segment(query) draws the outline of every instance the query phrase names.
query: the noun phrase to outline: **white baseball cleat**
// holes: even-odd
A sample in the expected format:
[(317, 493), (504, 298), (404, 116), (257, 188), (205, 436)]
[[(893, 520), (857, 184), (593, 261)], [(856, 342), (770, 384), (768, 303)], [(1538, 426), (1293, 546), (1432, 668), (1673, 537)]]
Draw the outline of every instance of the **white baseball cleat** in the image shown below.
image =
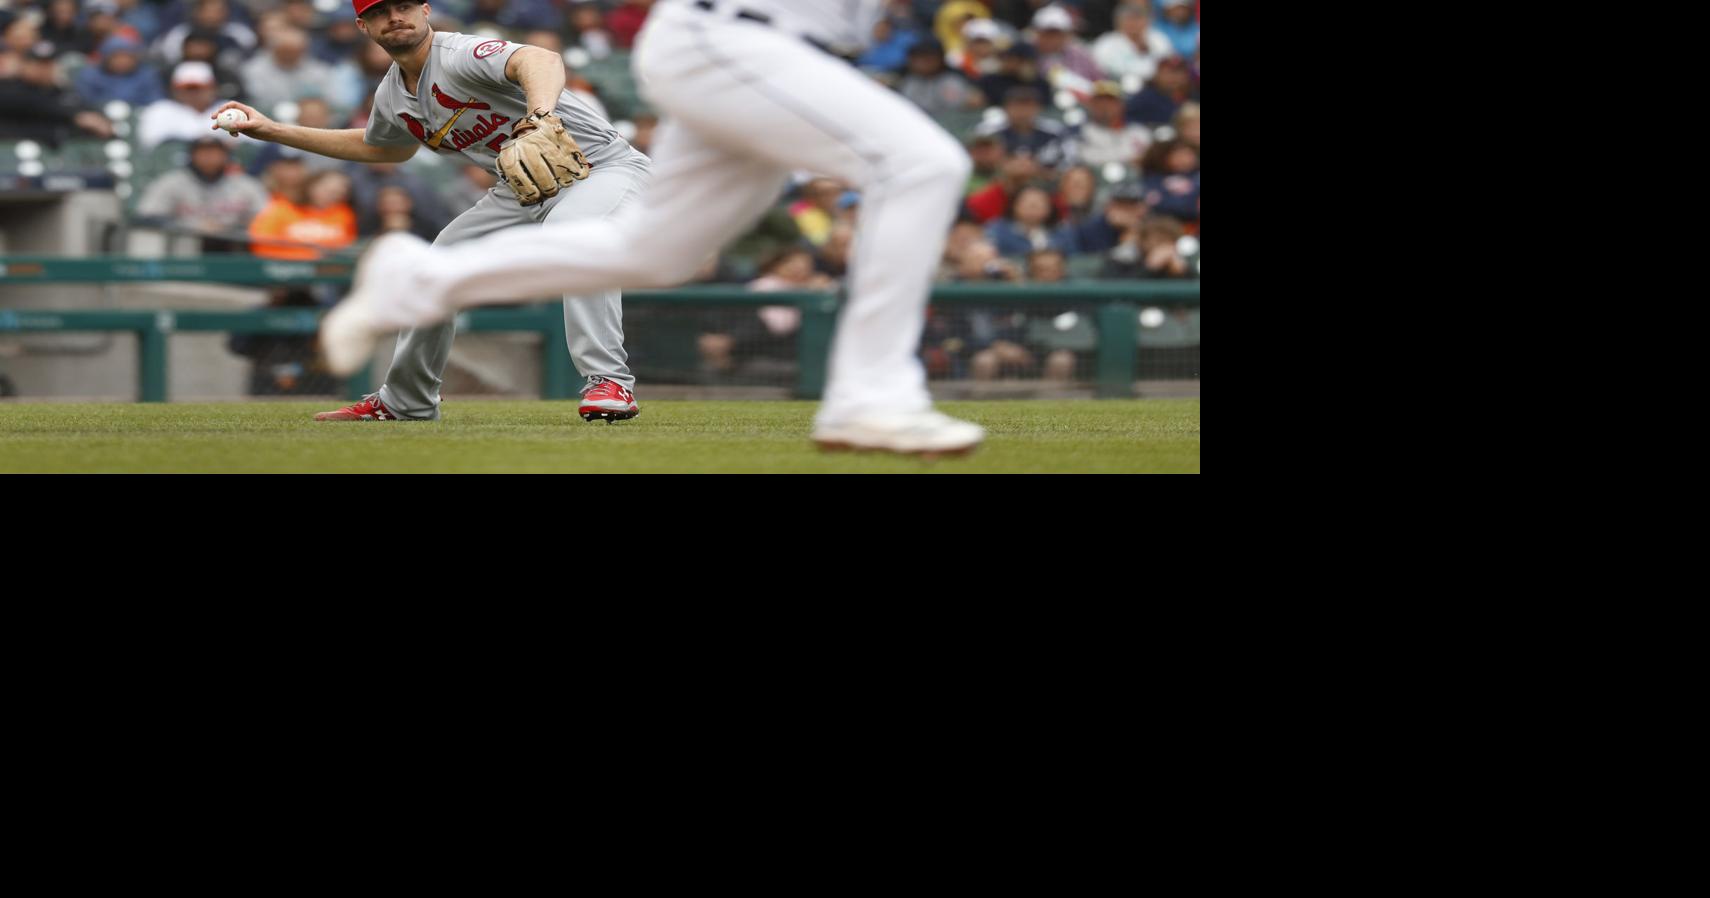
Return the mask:
[(370, 361), (379, 338), (385, 333), (430, 322), (418, 319), (408, 308), (410, 299), (422, 300), (417, 294), (425, 258), (431, 251), (428, 243), (408, 233), (390, 233), (377, 238), (358, 261), (351, 291), (323, 320), (320, 332), (320, 344), (329, 369), (338, 376), (350, 376)]
[(867, 450), (932, 457), (965, 455), (972, 452), (985, 438), (985, 428), (930, 410), (920, 412), (892, 415), (874, 415), (857, 418), (835, 425), (819, 425), (814, 432), (811, 439), (823, 449), (830, 451)]

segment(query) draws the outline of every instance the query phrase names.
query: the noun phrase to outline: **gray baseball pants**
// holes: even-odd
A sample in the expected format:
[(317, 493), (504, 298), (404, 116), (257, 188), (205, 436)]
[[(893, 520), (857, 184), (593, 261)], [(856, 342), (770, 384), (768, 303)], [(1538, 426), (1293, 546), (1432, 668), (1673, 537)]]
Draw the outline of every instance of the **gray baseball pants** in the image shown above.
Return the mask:
[[(499, 184), (448, 225), (433, 242), (436, 247), (478, 238), (508, 228), (531, 224), (597, 221), (611, 218), (641, 194), (649, 182), (651, 166), (647, 158), (637, 153), (622, 159), (598, 164), (589, 178), (532, 207), (523, 207), (508, 188)], [(454, 320), (401, 332), (390, 369), (378, 394), (388, 410), (401, 419), (435, 420), (439, 419), (440, 389), (455, 335)], [(604, 377), (633, 390), (634, 380), (627, 363), (622, 320), (621, 290), (614, 290), (578, 296), (564, 295), (564, 312), (569, 354), (578, 371), (586, 378)], [(579, 248), (565, 245), (563, 253), (575, 257)]]

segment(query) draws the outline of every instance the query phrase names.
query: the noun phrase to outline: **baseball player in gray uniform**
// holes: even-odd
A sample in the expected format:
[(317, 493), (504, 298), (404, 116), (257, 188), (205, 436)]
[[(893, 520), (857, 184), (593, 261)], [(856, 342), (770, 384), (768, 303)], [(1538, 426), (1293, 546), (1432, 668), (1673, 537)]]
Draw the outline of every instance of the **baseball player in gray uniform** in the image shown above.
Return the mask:
[(639, 37), (633, 63), (643, 91), (664, 115), (653, 150), (659, 169), (644, 198), (605, 229), (572, 224), (501, 234), (442, 250), (407, 235), (387, 235), (358, 267), (353, 291), (323, 322), (322, 345), (334, 370), (354, 369), (381, 333), (439, 320), (466, 306), (524, 297), (541, 288), (579, 290), (668, 286), (688, 279), (709, 254), (750, 227), (777, 199), (794, 169), (850, 180), (863, 190), (848, 299), (839, 318), (826, 392), (811, 438), (821, 446), (935, 455), (969, 452), (983, 440), (984, 428), (934, 411), (917, 352), (928, 294), (971, 164), (959, 143), (916, 107), (826, 51), (856, 47), (869, 41), (885, 0), (659, 0)]
[[(432, 8), (419, 0), (353, 0), (358, 27), (392, 55), (395, 62), (377, 89), (366, 130), (315, 129), (278, 124), (245, 104), (229, 102), (218, 109), (240, 108), (249, 119), (228, 127), (235, 132), (328, 156), (362, 162), (402, 162), (424, 147), (437, 152), (459, 152), (478, 164), (505, 172), (525, 172), (526, 164), (546, 165), (560, 176), (504, 179), (436, 236), (435, 247), (454, 244), (525, 224), (580, 222), (598, 226), (640, 195), (650, 178), (650, 160), (634, 149), (590, 106), (565, 89), (566, 74), (561, 58), (551, 51), (496, 39), (433, 31), (427, 22)], [(570, 357), (588, 381), (579, 409), (585, 419), (623, 420), (639, 414), (625, 349), (619, 289), (600, 289), (565, 296), (564, 311)], [(438, 419), (442, 378), (454, 337), (454, 323), (447, 321), (402, 331), (384, 386), (375, 394), (347, 408), (316, 415), (316, 420)], [(506, 168), (500, 156), (524, 143), (548, 150), (545, 164), (539, 155)]]

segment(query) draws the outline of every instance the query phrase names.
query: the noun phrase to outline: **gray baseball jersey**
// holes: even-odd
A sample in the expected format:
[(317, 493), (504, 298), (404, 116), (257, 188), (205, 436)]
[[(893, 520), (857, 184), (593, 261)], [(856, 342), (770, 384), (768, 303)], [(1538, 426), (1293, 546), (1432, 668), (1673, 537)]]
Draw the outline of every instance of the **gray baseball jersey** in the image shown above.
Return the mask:
[[(521, 86), (505, 78), (506, 63), (519, 44), (457, 33), (434, 32), (433, 45), (413, 95), (407, 91), (401, 70), (395, 63), (379, 85), (364, 139), (369, 145), (424, 146), (445, 151), (459, 151), (475, 163), (491, 170), (514, 124), (529, 113)], [(555, 112), (595, 168), (590, 178), (534, 207), (522, 207), (503, 181), (441, 232), (435, 245), (450, 244), (526, 223), (607, 219), (645, 188), (651, 163), (633, 148), (592, 108), (566, 89), (559, 97)], [(456, 327), (450, 323), (403, 331), (379, 397), (400, 418), (438, 419), (443, 374), (449, 359)], [(566, 333), (571, 357), (582, 375), (606, 377), (632, 389), (635, 382), (626, 361), (619, 290), (608, 290), (564, 299)]]
[[(492, 170), (514, 124), (529, 114), (521, 87), (504, 76), (507, 60), (522, 44), (451, 32), (434, 32), (432, 49), (419, 77), (416, 94), (408, 93), (400, 67), (394, 63), (377, 89), (364, 141), (371, 145), (393, 146), (426, 145), (434, 149), (459, 151), (479, 165)], [(637, 152), (595, 111), (567, 89), (558, 98), (556, 114), (594, 166)]]
[[(884, 14), (885, 0), (712, 0), (716, 5), (727, 6), (767, 16), (775, 26), (793, 33), (810, 37), (824, 45), (843, 48), (862, 48), (871, 42), (875, 26)], [(667, 0), (685, 5), (693, 5), (701, 0)]]

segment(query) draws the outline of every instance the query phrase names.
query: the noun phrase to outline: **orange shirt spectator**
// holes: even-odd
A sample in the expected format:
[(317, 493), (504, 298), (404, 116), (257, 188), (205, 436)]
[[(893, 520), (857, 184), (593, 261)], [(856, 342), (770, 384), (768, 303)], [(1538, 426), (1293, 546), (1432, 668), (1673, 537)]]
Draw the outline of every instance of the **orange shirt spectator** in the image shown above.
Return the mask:
[[(262, 257), (287, 260), (315, 260), (321, 258), (322, 252), (314, 247), (336, 249), (351, 245), (357, 238), (356, 215), (348, 203), (349, 181), (342, 172), (324, 171), (311, 178), (305, 186), (307, 203), (300, 204), (278, 193), (250, 224), (249, 235), (257, 242), (252, 245), (252, 253)], [(290, 246), (273, 244), (267, 241), (284, 241), (313, 246)]]

